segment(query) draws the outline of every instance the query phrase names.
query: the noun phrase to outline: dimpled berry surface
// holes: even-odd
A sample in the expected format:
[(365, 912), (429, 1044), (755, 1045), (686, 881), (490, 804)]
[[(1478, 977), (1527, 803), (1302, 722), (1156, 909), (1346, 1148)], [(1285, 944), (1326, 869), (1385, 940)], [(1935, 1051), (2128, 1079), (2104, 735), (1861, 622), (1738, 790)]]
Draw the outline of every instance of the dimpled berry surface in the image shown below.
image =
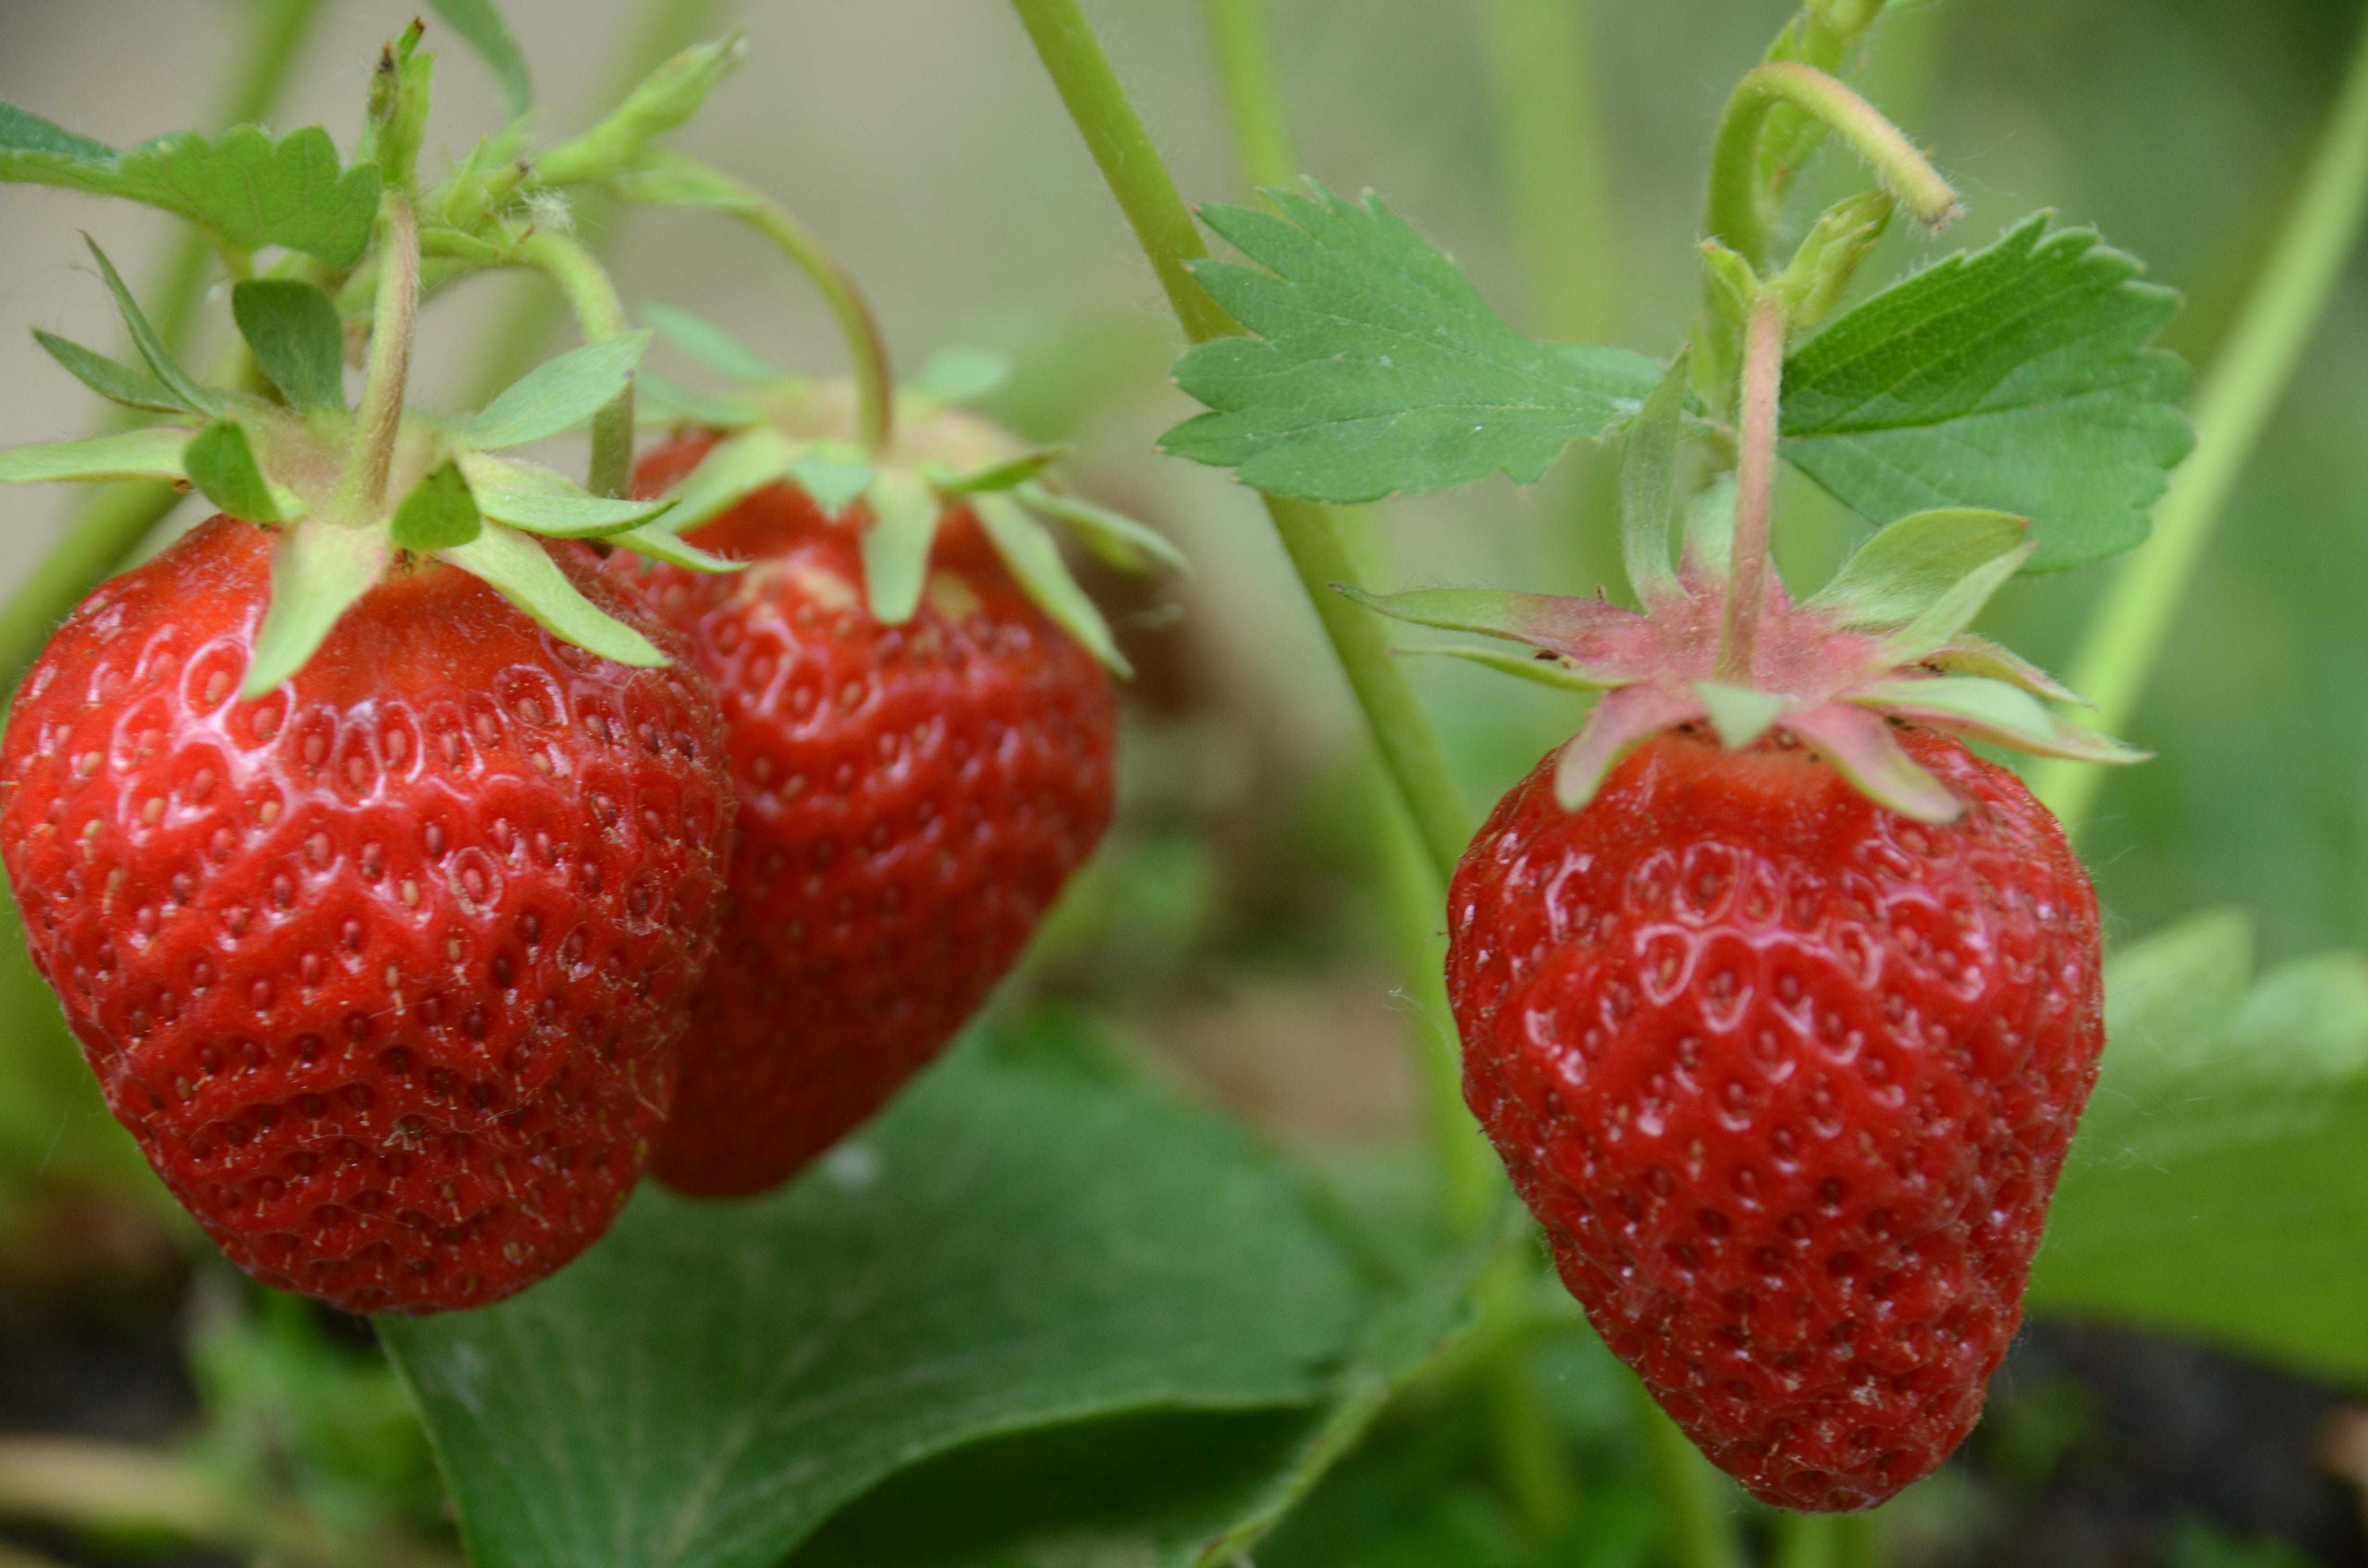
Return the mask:
[(1576, 813), (1553, 800), (1552, 757), (1501, 802), (1463, 860), (1451, 892), (1450, 991), (1465, 1046), (1465, 1093), (1548, 1237), (1561, 1274), (1606, 1340), (1708, 1455), (1767, 1502), (1818, 1511), (1870, 1506), (1935, 1467), (1969, 1431), (2012, 1333), (2048, 1199), (2095, 1074), (2101, 1039), (2095, 901), (2056, 824), (2011, 776), (1930, 731), (1898, 736), (1970, 809), (1950, 826), (1920, 825), (1876, 807), (1806, 751), (1775, 739), (1730, 754), (1702, 733), (1675, 732), (1647, 743)]
[(601, 1233), (643, 1169), (671, 1093), (686, 992), (712, 952), (732, 813), (712, 702), (682, 670), (632, 671), (552, 640), (478, 581), (447, 567), (399, 572), (356, 606), (298, 676), (254, 702), (236, 696), (263, 614), (270, 547), (262, 531), (220, 518), (91, 597), (53, 640), (18, 697), (0, 760), (0, 841), (37, 964), (57, 992), (109, 1103), (165, 1180), (233, 1259), (257, 1278), (359, 1311), (420, 1311), (484, 1303), (546, 1275)]
[[(1114, 695), (1104, 669), (1019, 591), (966, 510), (950, 516), (939, 537), (921, 608), (907, 624), (884, 627), (868, 613), (856, 517), (830, 521), (800, 491), (775, 486), (689, 535), (700, 546), (754, 564), (730, 578), (613, 562), (686, 639), (722, 701), (742, 814), (720, 958), (696, 996), (678, 1100), (655, 1166), (659, 1177), (684, 1192), (722, 1196), (759, 1191), (784, 1180), (874, 1112), (953, 1038), (1019, 954), (1037, 921), (1104, 832), (1113, 807)], [(661, 489), (706, 450), (695, 440), (653, 458), (639, 476), (643, 493)]]

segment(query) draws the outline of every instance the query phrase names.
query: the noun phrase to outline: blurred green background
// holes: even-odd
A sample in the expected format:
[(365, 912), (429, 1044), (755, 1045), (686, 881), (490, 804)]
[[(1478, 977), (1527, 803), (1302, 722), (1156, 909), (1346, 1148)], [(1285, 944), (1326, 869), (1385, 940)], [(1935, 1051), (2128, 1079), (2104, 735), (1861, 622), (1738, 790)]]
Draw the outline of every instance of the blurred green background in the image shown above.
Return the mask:
[[(989, 0), (715, 0), (707, 25), (745, 27), (752, 57), (681, 142), (768, 187), (829, 239), (870, 290), (906, 364), (951, 343), (1003, 348), (1019, 368), (996, 411), (1030, 437), (1077, 441), (1079, 484), (1171, 533), (1200, 570), (1149, 589), (1102, 582), (1136, 660), (1122, 824), (1045, 938), (1025, 986), (1095, 1005), (1163, 1074), (1292, 1141), (1355, 1148), (1412, 1138), (1418, 1122), (1346, 694), (1257, 506), (1220, 476), (1155, 457), (1151, 438), (1190, 408), (1164, 378), (1178, 343), (1145, 268), (1007, 8)], [(205, 1425), (197, 1452), (241, 1521), (214, 1532), (293, 1561), (391, 1562), (438, 1547), (431, 1483), (366, 1342), (219, 1279), (155, 1203), (20, 967), (0, 981), (0, 1429), (156, 1440)], [(2368, 943), (2368, 274), (2354, 266), (2222, 524), (2130, 737), (2161, 755), (2111, 783), (2083, 841), (2117, 941), (2216, 903), (2253, 912), (2264, 962)], [(1869, 277), (1992, 235), (2036, 206), (2096, 227), (2190, 297), (2172, 345), (2206, 367), (2297, 179), (2363, 15), (2357, 0), (1903, 0), (1882, 27), (1864, 85), (1967, 194), (1969, 214), (1944, 243), (1896, 234)], [(1701, 171), (1719, 103), (1793, 7), (1782, 0), (1570, 0), (1591, 86), (1575, 171), (1600, 188), (1577, 244), (1524, 264), (1494, 88), (1520, 46), (1491, 48), (1496, 0), (1270, 0), (1292, 111), (1312, 174), (1341, 188), (1373, 187), (1452, 252), (1517, 324), (1671, 351), (1692, 316)], [(1968, 1460), (1913, 1497), (1897, 1528), (1905, 1561), (2193, 1565), (2363, 1561), (2353, 1498), (2313, 1457), (2341, 1396), (2170, 1343), (2062, 1329), (2019, 1351)], [(1657, 1550), (1607, 1369), (1563, 1340), (1535, 1368), (1594, 1503), (1566, 1529), (1542, 1532), (1486, 1479), (1485, 1423), (1446, 1392), (1424, 1418), (1391, 1424), (1259, 1559), (1265, 1563), (1642, 1563)], [(241, 0), (0, 0), (0, 97), (117, 143), (206, 121), (244, 28)], [(105, 345), (116, 332), (75, 231), (89, 228), (136, 279), (154, 273), (170, 222), (51, 190), (9, 187), (0, 209), (0, 443), (70, 437), (98, 417), (91, 400), (34, 350), (32, 326)], [(1620, 581), (1600, 455), (1583, 451), (1530, 493), (1500, 483), (1381, 510), (1367, 523), (1398, 582), (1484, 581), (1580, 592)], [(625, 298), (692, 305), (785, 364), (825, 369), (843, 363), (824, 310), (757, 243), (689, 217), (655, 215), (609, 235)], [(1102, 0), (1087, 6), (1191, 199), (1239, 196), (1197, 3)], [(1446, 665), (1418, 674), (1477, 806), (1576, 725), (1568, 700)], [(644, 9), (632, 0), (505, 0), (556, 132), (592, 103)], [(349, 137), (375, 46), (412, 14), (391, 0), (329, 0), (278, 124), (323, 121)], [(2110, 565), (2009, 585), (1986, 628), (2051, 666), (2064, 663)], [(521, 285), (476, 282), (427, 318), (420, 394), (457, 404)], [(1797, 483), (1778, 521), (1781, 557), (1799, 585), (1826, 572), (1861, 529)], [(456, 154), (499, 117), (483, 69), (448, 44), (430, 147)], [(63, 523), (74, 498), (62, 490), (10, 494), (0, 586), (14, 583)], [(26, 1538), (61, 1555), (86, 1548), (87, 1529)], [(1849, 177), (1821, 165), (1811, 196)]]

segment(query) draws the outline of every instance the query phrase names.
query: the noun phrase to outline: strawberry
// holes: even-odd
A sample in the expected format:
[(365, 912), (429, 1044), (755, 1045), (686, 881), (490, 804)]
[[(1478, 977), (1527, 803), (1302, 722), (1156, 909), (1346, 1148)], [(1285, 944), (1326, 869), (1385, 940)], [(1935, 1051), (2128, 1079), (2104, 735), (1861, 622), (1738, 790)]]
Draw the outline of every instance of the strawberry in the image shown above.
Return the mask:
[(2070, 695), (2021, 659), (1964, 630), (1989, 595), (2032, 554), (2026, 519), (1965, 509), (1914, 514), (1874, 534), (1817, 596), (1794, 603), (1766, 552), (1782, 316), (1758, 310), (1747, 360), (1740, 482), (1695, 504), (1679, 567), (1669, 566), (1668, 525), (1688, 369), (1681, 358), (1643, 412), (1622, 478), (1626, 561), (1643, 608), (1532, 594), (1428, 589), (1365, 602), (1401, 619), (1526, 642), (1533, 656), (1449, 649), (1551, 684), (1604, 692), (1583, 729), (1505, 796), (1459, 861), (1449, 892), (1448, 991), (1463, 1045), (1465, 1096), (1544, 1232), (1561, 1276), (1606, 1341), (1702, 1451), (1764, 1501), (1809, 1511), (1868, 1507), (1934, 1469), (1969, 1432), (2013, 1330), (2043, 1219), (2102, 1050), (2098, 915), (2091, 887), (2058, 825), (2013, 775), (1968, 754), (1957, 735), (2059, 756), (2126, 762), (2137, 754), (2059, 721), (2040, 699)]
[[(217, 517), (152, 562), (97, 591), (56, 635), (19, 693), (0, 754), (0, 843), (37, 965), (59, 994), (110, 1106), (168, 1187), (234, 1262), (258, 1278), (354, 1311), (426, 1312), (498, 1301), (557, 1268), (603, 1233), (642, 1173), (671, 1095), (686, 994), (713, 949), (732, 811), (713, 699), (682, 670), (632, 669), (558, 641), (473, 575), (433, 562), (396, 570), (360, 597), (302, 671), (253, 700), (239, 696), (266, 617), (274, 543), (265, 529)], [(635, 609), (601, 585), (582, 546), (566, 546), (569, 577), (630, 619)]]
[[(1113, 812), (1114, 695), (1103, 664), (1017, 582), (984, 528), (978, 507), (1010, 504), (1003, 495), (945, 504), (923, 495), (926, 587), (892, 619), (878, 610), (877, 562), (864, 538), (888, 503), (884, 474), (871, 480), (872, 499), (833, 515), (799, 483), (776, 479), (745, 491), (688, 536), (700, 548), (755, 564), (729, 580), (617, 557), (610, 567), (680, 633), (722, 700), (742, 815), (719, 960), (697, 994), (677, 1098), (658, 1153), (655, 1174), (682, 1193), (719, 1197), (761, 1191), (787, 1178), (873, 1113), (952, 1039), (1022, 950), (1035, 924), (1100, 837)], [(734, 454), (697, 432), (650, 454), (638, 470), (639, 494), (658, 494), (712, 458), (722, 468)], [(980, 439), (978, 423), (941, 413), (907, 430), (906, 446)]]

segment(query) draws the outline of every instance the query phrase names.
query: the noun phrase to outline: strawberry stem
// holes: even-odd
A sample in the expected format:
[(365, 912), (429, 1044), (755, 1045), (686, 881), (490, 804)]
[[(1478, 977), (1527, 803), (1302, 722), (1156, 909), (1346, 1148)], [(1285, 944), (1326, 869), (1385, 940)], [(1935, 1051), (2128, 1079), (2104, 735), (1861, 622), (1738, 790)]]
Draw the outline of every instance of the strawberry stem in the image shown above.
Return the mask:
[(1962, 210), (1957, 194), (1896, 126), (1862, 97), (1827, 73), (1796, 61), (1765, 62), (1746, 74), (1729, 100), (1714, 144), (1708, 207), (1710, 234), (1759, 268), (1768, 263), (1772, 246), (1773, 206), (1760, 165), (1759, 148), (1770, 114), (1781, 105), (1804, 112), (1850, 144), (1879, 182), (1930, 229), (1945, 226)]
[(1736, 526), (1718, 668), (1721, 681), (1739, 687), (1752, 687), (1757, 638), (1770, 564), (1770, 540), (1786, 314), (1781, 299), (1770, 290), (1754, 301), (1746, 329), (1740, 400)]
[(408, 192), (391, 188), (382, 196), (379, 220), (380, 271), (361, 406), (357, 418), (355, 448), (336, 494), (336, 512), (341, 519), (357, 522), (374, 521), (384, 508), (385, 494), (404, 405), (418, 301), (420, 263), (418, 225)]
[[(569, 234), (542, 229), (516, 246), (516, 260), (543, 272), (559, 290), (587, 344), (604, 341), (625, 334), (630, 326), (625, 309), (609, 275), (587, 248)], [(630, 485), (634, 432), (634, 392), (630, 379), (621, 392), (595, 415), (591, 426), (591, 457), (587, 488), (595, 495), (622, 496)]]
[(849, 270), (783, 206), (751, 191), (749, 200), (735, 212), (805, 273), (833, 312), (847, 345), (859, 396), (859, 437), (867, 451), (876, 455), (885, 451), (893, 438), (894, 399), (894, 373), (883, 334), (876, 317)]

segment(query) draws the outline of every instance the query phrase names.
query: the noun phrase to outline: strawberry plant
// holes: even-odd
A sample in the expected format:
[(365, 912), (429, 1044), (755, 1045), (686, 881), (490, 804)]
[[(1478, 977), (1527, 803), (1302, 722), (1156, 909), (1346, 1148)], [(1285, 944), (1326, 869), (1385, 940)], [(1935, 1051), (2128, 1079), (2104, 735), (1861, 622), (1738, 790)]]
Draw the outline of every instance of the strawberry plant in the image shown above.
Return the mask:
[[(121, 1133), (52, 1140), (73, 1177), (161, 1215), (208, 1274), (204, 1433), (177, 1456), (0, 1446), (0, 1506), (133, 1544), (145, 1529), (302, 1562), (1223, 1564), (1267, 1560), (1872, 1564), (1970, 1433), (2026, 1312), (2081, 1315), (2200, 1337), (2337, 1380), (2359, 1380), (2368, 971), (2348, 954), (2256, 968), (2246, 916), (2216, 909), (2121, 942), (2078, 854), (2101, 768), (2148, 761), (2117, 737), (2362, 216), (2368, 62), (2190, 415), (2173, 293), (2096, 231), (2037, 213), (1885, 277), (1901, 244), (1964, 220), (1948, 153), (1918, 147), (1853, 81), (1884, 33), (1884, 0), (1807, 0), (1741, 76), (1710, 130), (1691, 322), (1632, 347), (1567, 298), (1549, 336), (1521, 331), (1406, 211), (1304, 176), (1260, 0), (1206, 4), (1247, 202), (1188, 207), (1077, 0), (1013, 0), (1010, 13), (1132, 229), (1182, 333), (1166, 471), (1219, 470), (1258, 496), (1372, 743), (1318, 810), (1383, 914), (1415, 1034), (1426, 1142), (1340, 1158), (1197, 1104), (1063, 980), (1064, 958), (1193, 882), (1145, 846), (1178, 761), (1129, 682), (1160, 683), (1141, 585), (1182, 576), (1190, 552), (1096, 495), (1099, 469), (1039, 432), (989, 355), (949, 349), (905, 385), (855, 274), (757, 184), (670, 141), (751, 55), (747, 40), (674, 37), (692, 6), (653, 7), (654, 57), (585, 129), (554, 136), (510, 27), (487, 0), (438, 0), (375, 57), (356, 137), (259, 128), (311, 5), (262, 8), (254, 83), (229, 125), (119, 145), (0, 102), (0, 178), (161, 210), (191, 234), (176, 282), (146, 302), (89, 241), (127, 351), (35, 334), (49, 360), (120, 410), (100, 434), (0, 451), (0, 481), (109, 485), (1, 614), (0, 846), (21, 925), (0, 997), (42, 1075), (75, 1051)], [(591, 219), (642, 207), (745, 229), (807, 284), (845, 340), (844, 376), (783, 367), (675, 300), (626, 301)], [(1621, 589), (1429, 583), (1388, 564), (1361, 507), (1503, 481), (1560, 494)], [(467, 408), (435, 407), (423, 312), (497, 270), (538, 284), (508, 342), (539, 346), (554, 301), (581, 342), (512, 367)], [(1552, 745), (1479, 816), (1426, 668), (1475, 670), (1560, 702)], [(1983, 630), (1994, 604), (2126, 553), (2064, 679)], [(1553, 4), (1487, 7), (1511, 135), (1565, 132), (1550, 62), (1575, 46)], [(507, 119), (448, 154), (432, 99), (444, 40), (478, 56)], [(1531, 273), (1673, 264), (1539, 208), (1527, 213)], [(1478, 1450), (1517, 1530), (1440, 1482)], [(1536, 140), (1510, 162), (1544, 187), (1579, 176)], [(1850, 519), (1830, 562), (1793, 545), (1809, 516)], [(12, 1475), (85, 1477), (49, 1509)], [(227, 351), (195, 369), (193, 322), (211, 312)], [(450, 1504), (449, 1532), (426, 1500), (423, 1438)], [(2236, 1550), (2183, 1518), (2178, 1551)], [(1153, 946), (1202, 939), (1167, 908)]]

